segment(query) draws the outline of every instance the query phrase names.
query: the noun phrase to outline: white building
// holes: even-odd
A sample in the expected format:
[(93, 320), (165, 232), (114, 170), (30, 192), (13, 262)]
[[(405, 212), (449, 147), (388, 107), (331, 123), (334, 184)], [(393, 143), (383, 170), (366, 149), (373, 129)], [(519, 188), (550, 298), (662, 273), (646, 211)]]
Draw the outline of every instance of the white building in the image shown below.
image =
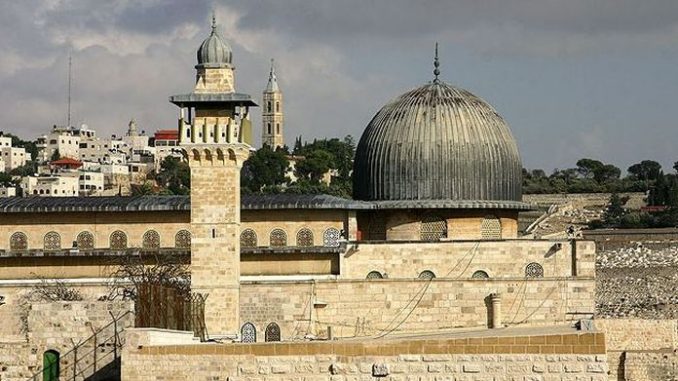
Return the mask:
[(30, 176), (22, 178), (21, 186), (25, 196), (61, 197), (69, 197), (78, 196), (79, 181), (78, 176)]
[(171, 156), (182, 158), (182, 151), (179, 145), (179, 139), (178, 130), (157, 130), (154, 135), (154, 140), (153, 144), (155, 149), (154, 158), (154, 163), (155, 171), (159, 173), (161, 163), (166, 157)]
[(85, 125), (80, 129), (69, 128), (55, 125), (48, 135), (40, 137), (37, 144), (40, 151), (38, 159), (42, 162), (46, 162), (51, 161), (54, 154), (58, 151), (60, 157), (80, 158), (79, 154), (80, 142), (83, 136), (90, 139), (95, 137), (95, 133)]
[(88, 195), (97, 195), (101, 194), (104, 190), (104, 174), (100, 172), (90, 171), (80, 171), (79, 178), (79, 191), (81, 196)]
[(10, 137), (0, 137), (0, 157), (2, 162), (0, 164), (0, 172), (9, 172), (14, 169), (22, 166), (26, 164), (27, 157), (26, 156), (26, 152), (24, 148), (17, 147), (13, 147), (11, 141)]
[(17, 196), (17, 189), (16, 187), (12, 187), (0, 186), (0, 198), (13, 197)]

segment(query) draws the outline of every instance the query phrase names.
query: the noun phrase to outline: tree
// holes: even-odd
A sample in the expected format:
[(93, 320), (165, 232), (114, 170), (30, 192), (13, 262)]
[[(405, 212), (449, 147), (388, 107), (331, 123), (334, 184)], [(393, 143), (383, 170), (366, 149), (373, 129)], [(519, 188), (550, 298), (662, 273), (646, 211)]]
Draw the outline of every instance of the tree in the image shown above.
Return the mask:
[(241, 182), (243, 190), (247, 192), (259, 193), (265, 191), (276, 191), (288, 181), (286, 174), (289, 167), (289, 163), (286, 153), (281, 150), (273, 151), (269, 146), (265, 145), (251, 155), (243, 165), (241, 173)]
[(619, 225), (624, 214), (623, 204), (622, 200), (617, 193), (613, 193), (610, 197), (608, 205), (604, 213), (603, 219), (604, 223), (608, 226), (617, 226)]
[(38, 149), (35, 141), (27, 141), (23, 140), (14, 134), (4, 133), (0, 130), (0, 136), (10, 137), (12, 140), (12, 146), (17, 147), (24, 148), (30, 155), (31, 160), (35, 161), (37, 157), (38, 153)]
[(15, 182), (10, 174), (2, 172), (0, 172), (0, 186), (11, 186), (15, 185)]
[(612, 180), (619, 179), (621, 174), (621, 170), (617, 167), (613, 165), (609, 164), (604, 164), (594, 170), (594, 178), (597, 182), (601, 184)]
[(23, 166), (17, 167), (10, 171), (10, 175), (14, 176), (18, 176), (22, 177), (31, 176), (37, 173), (37, 163), (33, 161), (29, 162), (28, 162)]
[(60, 153), (58, 149), (56, 149), (53, 153), (50, 159), (51, 161), (55, 161), (60, 159), (61, 157)]
[(642, 180), (649, 184), (649, 181), (654, 181), (659, 177), (661, 170), (661, 164), (655, 161), (649, 160), (644, 160), (639, 163), (633, 165), (628, 168), (628, 172), (637, 179)]
[(576, 166), (577, 164), (577, 170), (581, 175), (582, 177), (587, 178), (593, 178), (596, 171), (598, 171), (603, 165), (603, 163), (597, 160), (584, 158), (577, 161)]
[(676, 161), (675, 163), (674, 161), (673, 168), (678, 174), (678, 161)]
[(299, 161), (296, 166), (297, 177), (306, 179), (314, 183), (319, 183), (332, 166), (333, 160), (334, 158), (332, 154), (324, 150), (316, 149), (305, 154), (304, 159)]
[(160, 170), (155, 179), (172, 194), (179, 195), (190, 194), (190, 169), (188, 163), (174, 156), (168, 156), (162, 161)]

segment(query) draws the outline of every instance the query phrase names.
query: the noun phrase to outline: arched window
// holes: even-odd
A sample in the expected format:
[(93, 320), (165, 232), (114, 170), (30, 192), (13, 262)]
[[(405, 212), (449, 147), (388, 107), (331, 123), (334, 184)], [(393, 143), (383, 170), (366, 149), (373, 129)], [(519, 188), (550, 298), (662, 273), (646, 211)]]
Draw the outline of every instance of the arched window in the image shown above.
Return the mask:
[(276, 112), (280, 112), (280, 102), (276, 102)]
[(272, 134), (272, 130), (271, 123), (267, 123), (267, 128), (268, 134)]
[(270, 241), (269, 245), (278, 247), (283, 246), (287, 246), (287, 236), (284, 230), (280, 229), (274, 229), (270, 234)]
[(241, 232), (240, 239), (240, 243), (241, 247), (256, 247), (257, 245), (257, 236), (255, 231), (251, 229), (246, 229)]
[(60, 235), (56, 232), (53, 231), (46, 233), (44, 237), (44, 249), (47, 250), (59, 250), (61, 247), (61, 240)]
[(425, 215), (422, 219), (421, 223), (420, 238), (423, 241), (437, 241), (441, 239), (447, 237), (447, 225), (446, 220), (436, 215)]
[(299, 246), (313, 246), (313, 234), (311, 230), (307, 228), (302, 228), (297, 232), (296, 241), (296, 245)]
[(435, 274), (431, 271), (429, 270), (425, 270), (421, 272), (418, 277), (420, 279), (424, 279), (428, 280), (436, 278)]
[(143, 236), (142, 243), (142, 247), (145, 249), (156, 249), (160, 248), (160, 237), (158, 232), (154, 230), (150, 230), (146, 232), (145, 232)]
[(251, 323), (247, 322), (241, 328), (241, 342), (246, 343), (255, 343), (256, 341), (256, 330), (255, 326)]
[(190, 248), (191, 244), (191, 234), (189, 231), (185, 230), (181, 230), (176, 233), (175, 238), (175, 247), (178, 248)]
[(544, 276), (544, 269), (539, 263), (533, 262), (527, 265), (525, 269), (525, 277), (532, 278), (539, 278)]
[(371, 271), (367, 274), (366, 279), (383, 279), (383, 275), (378, 271)]
[(43, 353), (43, 363), (42, 370), (43, 378), (42, 376), (43, 381), (58, 381), (60, 374), (60, 355), (58, 351), (52, 350), (48, 350)]
[(110, 235), (109, 244), (110, 248), (113, 249), (117, 250), (126, 249), (127, 247), (127, 237), (125, 233), (121, 231), (117, 230), (119, 231), (115, 231)]
[(78, 249), (83, 249), (85, 250), (94, 248), (94, 237), (92, 233), (85, 231), (81, 232), (80, 232), (76, 238), (77, 246)]
[(489, 277), (488, 273), (482, 270), (477, 270), (472, 274), (472, 278), (475, 279), (488, 279)]
[(27, 237), (23, 232), (14, 232), (10, 238), (10, 250), (14, 251), (23, 250), (27, 250), (28, 248)]
[(280, 124), (278, 123), (276, 123), (276, 134), (280, 134)]
[(338, 247), (339, 245), (339, 241), (341, 237), (341, 234), (339, 230), (335, 228), (329, 228), (324, 231), (323, 236), (323, 245), (327, 247)]
[(266, 327), (265, 332), (265, 341), (268, 342), (276, 342), (281, 341), (281, 336), (280, 327), (274, 322), (272, 322)]
[(491, 216), (486, 216), (482, 219), (481, 226), (481, 239), (501, 239), (501, 224), (498, 218), (495, 216), (489, 215)]
[(268, 113), (272, 112), (272, 106), (271, 101), (267, 101), (267, 112), (270, 112)]

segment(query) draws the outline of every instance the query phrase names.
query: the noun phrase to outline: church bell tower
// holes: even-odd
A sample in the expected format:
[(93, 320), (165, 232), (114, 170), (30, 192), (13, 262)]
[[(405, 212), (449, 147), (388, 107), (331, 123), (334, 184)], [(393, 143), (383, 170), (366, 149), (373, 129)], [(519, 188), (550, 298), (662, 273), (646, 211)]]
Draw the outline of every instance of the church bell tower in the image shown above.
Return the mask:
[(262, 146), (267, 145), (273, 149), (284, 146), (283, 125), (284, 121), (283, 106), (283, 95), (278, 84), (274, 66), (274, 61), (271, 59), (271, 67), (267, 86), (263, 93), (262, 130)]
[(197, 53), (196, 84), (192, 93), (171, 96), (169, 101), (180, 108), (178, 124), (180, 146), (189, 162), (191, 177), (191, 290), (207, 296), (205, 307), (205, 324), (210, 338), (236, 337), (239, 330), (240, 226), (240, 170), (251, 149), (251, 124), (249, 118), (249, 107), (257, 106), (248, 95), (235, 92), (234, 71), (231, 48), (218, 32), (214, 15), (210, 35), (202, 43)]

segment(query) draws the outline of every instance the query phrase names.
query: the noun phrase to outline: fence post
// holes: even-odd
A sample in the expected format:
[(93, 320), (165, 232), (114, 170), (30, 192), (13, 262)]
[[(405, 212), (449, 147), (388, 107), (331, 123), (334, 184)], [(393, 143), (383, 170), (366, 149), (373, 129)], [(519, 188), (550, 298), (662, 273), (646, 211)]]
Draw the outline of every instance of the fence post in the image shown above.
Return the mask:
[(74, 352), (73, 369), (73, 381), (76, 381), (77, 370), (77, 366), (78, 360), (77, 351), (78, 347), (76, 346), (75, 345), (73, 352)]
[(94, 343), (93, 358), (93, 373), (96, 373), (97, 369), (97, 354), (98, 350), (97, 341), (97, 334), (94, 334), (93, 339)]

